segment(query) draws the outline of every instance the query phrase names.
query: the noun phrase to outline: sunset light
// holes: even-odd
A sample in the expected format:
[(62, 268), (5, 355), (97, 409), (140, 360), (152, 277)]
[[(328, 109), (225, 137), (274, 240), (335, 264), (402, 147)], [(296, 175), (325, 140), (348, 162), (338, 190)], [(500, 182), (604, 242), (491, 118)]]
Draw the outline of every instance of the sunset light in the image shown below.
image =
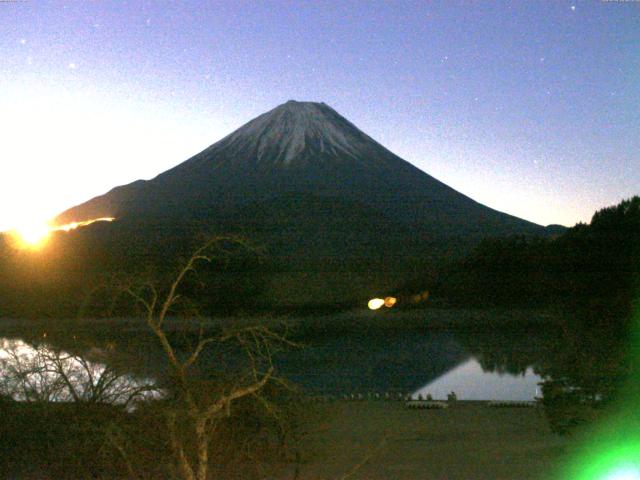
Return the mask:
[(50, 226), (46, 223), (39, 223), (36, 222), (32, 223), (26, 223), (12, 230), (12, 234), (17, 238), (22, 246), (32, 248), (37, 248), (43, 245), (46, 241), (51, 231)]
[(111, 222), (116, 219), (113, 217), (104, 217), (80, 222), (74, 222), (67, 224), (55, 227), (52, 228), (52, 231), (63, 231), (67, 232), (72, 230), (98, 222)]
[(53, 226), (48, 222), (26, 222), (6, 232), (16, 239), (19, 247), (20, 248), (38, 249), (45, 245), (52, 232), (61, 231), (69, 232), (83, 226), (86, 226), (96, 222), (110, 222), (116, 219), (112, 217), (104, 217), (87, 221), (77, 222), (73, 222), (68, 224), (57, 226)]

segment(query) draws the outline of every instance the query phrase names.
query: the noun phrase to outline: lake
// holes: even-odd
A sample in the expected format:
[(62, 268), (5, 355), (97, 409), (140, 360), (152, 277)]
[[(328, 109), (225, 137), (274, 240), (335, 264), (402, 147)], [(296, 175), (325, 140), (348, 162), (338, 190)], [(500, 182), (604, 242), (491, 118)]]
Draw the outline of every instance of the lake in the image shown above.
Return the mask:
[(529, 368), (521, 375), (492, 372), (483, 369), (479, 362), (475, 359), (471, 358), (435, 380), (429, 383), (412, 393), (412, 398), (426, 398), (429, 394), (434, 399), (446, 399), (449, 392), (454, 392), (459, 400), (497, 400), (520, 401), (531, 401), (543, 396), (539, 385), (544, 379), (534, 373), (533, 368)]
[[(278, 353), (273, 360), (279, 375), (313, 394), (337, 396), (398, 395), (418, 397), (429, 394), (435, 399), (445, 399), (448, 393), (454, 391), (460, 400), (498, 400), (527, 401), (542, 396), (538, 384), (544, 378), (533, 371), (535, 352), (545, 350), (539, 347), (549, 335), (538, 332), (511, 331), (507, 332), (486, 332), (482, 335), (446, 332), (440, 329), (382, 329), (370, 328), (338, 331), (316, 330), (299, 338), (300, 348)], [(151, 383), (151, 379), (161, 379), (166, 372), (163, 354), (156, 339), (142, 331), (120, 330), (115, 328), (110, 332), (97, 334), (94, 340), (85, 331), (81, 342), (75, 343), (73, 338), (52, 335), (48, 337), (13, 334), (0, 340), (1, 375), (6, 378), (15, 368), (15, 347), (20, 346), (22, 360), (36, 355), (38, 345), (47, 352), (56, 351), (63, 356), (73, 350), (73, 357), (84, 361), (82, 367), (93, 373), (93, 381), (99, 381), (101, 372), (116, 372), (139, 387)], [(217, 351), (203, 355), (199, 368), (204, 377), (214, 375)], [(87, 379), (76, 372), (72, 377), (86, 385)]]

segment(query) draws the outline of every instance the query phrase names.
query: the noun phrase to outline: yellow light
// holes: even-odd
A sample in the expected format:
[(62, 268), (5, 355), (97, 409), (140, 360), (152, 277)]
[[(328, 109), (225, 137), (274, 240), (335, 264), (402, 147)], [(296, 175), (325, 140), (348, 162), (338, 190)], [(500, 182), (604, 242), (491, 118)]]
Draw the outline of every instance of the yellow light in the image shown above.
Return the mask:
[(39, 248), (45, 244), (51, 230), (49, 226), (46, 222), (38, 223), (40, 222), (34, 222), (32, 223), (27, 223), (17, 227), (12, 231), (13, 235), (18, 241), (21, 247), (26, 248)]
[(78, 222), (73, 222), (64, 225), (53, 227), (51, 231), (63, 231), (68, 232), (72, 230), (98, 222), (111, 222), (116, 219), (112, 217), (105, 217), (101, 218), (94, 219)]
[(397, 302), (397, 298), (389, 296), (384, 299), (384, 303), (385, 307), (390, 308), (394, 306)]
[(68, 232), (79, 227), (80, 226), (78, 222), (72, 222), (72, 223), (58, 227), (59, 230)]
[(376, 310), (380, 308), (385, 304), (385, 300), (384, 300), (380, 298), (372, 298), (368, 303), (368, 308), (372, 310)]
[(47, 222), (39, 222), (25, 223), (13, 229), (8, 232), (16, 239), (20, 248), (24, 248), (37, 249), (43, 247), (52, 232), (59, 231), (68, 232), (77, 228), (89, 225), (96, 222), (111, 222), (115, 220), (112, 216), (79, 222), (74, 222), (64, 225), (56, 226), (52, 226)]

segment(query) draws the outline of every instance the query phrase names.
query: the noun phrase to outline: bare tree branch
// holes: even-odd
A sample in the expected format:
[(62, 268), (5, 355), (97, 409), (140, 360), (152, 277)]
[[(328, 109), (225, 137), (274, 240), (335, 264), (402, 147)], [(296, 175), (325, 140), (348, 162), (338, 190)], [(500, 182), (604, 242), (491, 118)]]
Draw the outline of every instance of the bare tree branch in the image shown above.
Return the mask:
[[(209, 473), (211, 435), (218, 421), (231, 414), (231, 404), (245, 397), (254, 396), (261, 401), (270, 414), (277, 414), (259, 393), (269, 382), (276, 381), (272, 359), (273, 352), (278, 348), (298, 346), (282, 335), (263, 325), (253, 326), (212, 334), (205, 333), (204, 320), (189, 303), (189, 299), (181, 297), (181, 289), (189, 274), (197, 274), (197, 266), (201, 263), (210, 263), (217, 258), (212, 252), (214, 246), (220, 255), (227, 256), (234, 252), (227, 246), (231, 244), (246, 248), (247, 242), (237, 237), (226, 236), (212, 238), (195, 251), (184, 263), (170, 282), (167, 291), (159, 290), (157, 286), (150, 283), (127, 286), (120, 289), (142, 308), (146, 324), (159, 342), (172, 370), (175, 392), (166, 420), (169, 442), (177, 463), (179, 476), (184, 480), (206, 480)], [(233, 341), (238, 343), (243, 350), (248, 362), (248, 374), (236, 378), (236, 383), (225, 391), (215, 394), (204, 395), (198, 389), (201, 384), (193, 379), (190, 370), (199, 360), (207, 348)], [(185, 309), (191, 307), (187, 319), (200, 321), (197, 337), (188, 351), (184, 352), (184, 346), (175, 342), (175, 338), (169, 336), (167, 329), (167, 317), (177, 310), (184, 315)], [(98, 391), (113, 384), (109, 378), (95, 386)], [(132, 391), (130, 399), (139, 392)], [(195, 441), (193, 447), (186, 445)], [(223, 361), (223, 357), (218, 356), (218, 361)]]

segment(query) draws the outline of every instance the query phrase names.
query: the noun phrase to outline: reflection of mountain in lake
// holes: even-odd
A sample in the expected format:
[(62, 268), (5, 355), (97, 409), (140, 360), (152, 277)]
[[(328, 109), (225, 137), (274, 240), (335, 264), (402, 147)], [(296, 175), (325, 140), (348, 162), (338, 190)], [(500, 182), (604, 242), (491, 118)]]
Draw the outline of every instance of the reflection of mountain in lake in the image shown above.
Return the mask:
[[(446, 398), (446, 394), (453, 390), (462, 399), (532, 400), (540, 377), (533, 374), (530, 366), (539, 364), (538, 352), (549, 358), (544, 347), (546, 335), (520, 335), (516, 332), (494, 332), (490, 335), (470, 334), (451, 334), (420, 329), (397, 330), (359, 327), (344, 329), (340, 331), (316, 329), (295, 340), (303, 344), (303, 348), (278, 353), (274, 360), (279, 375), (299, 385), (305, 390), (324, 394), (377, 393), (390, 392), (408, 394), (429, 393), (435, 398)], [(88, 358), (93, 359), (91, 352), (101, 352), (100, 361), (106, 363), (121, 375), (133, 374), (139, 378), (163, 378), (166, 374), (167, 363), (161, 348), (155, 340), (142, 329), (125, 333), (121, 330), (110, 330), (99, 335), (93, 330), (81, 344), (67, 336), (47, 337), (59, 347), (76, 355), (88, 354)], [(238, 350), (217, 351), (207, 350), (198, 366), (201, 376), (213, 378), (238, 367), (244, 355)], [(515, 360), (506, 352), (518, 353)], [(191, 343), (185, 336), (183, 346)]]
[(443, 333), (423, 332), (368, 332), (364, 331), (337, 336), (315, 337), (306, 348), (288, 353), (278, 360), (278, 368), (282, 375), (311, 390), (325, 393), (376, 392), (397, 392), (408, 393), (437, 378), (467, 359), (468, 355), (452, 336)]
[(529, 367), (524, 374), (518, 375), (485, 371), (478, 361), (474, 359), (470, 359), (449, 372), (415, 391), (412, 396), (416, 399), (420, 394), (424, 399), (429, 394), (435, 399), (445, 399), (450, 392), (454, 391), (460, 400), (493, 400), (530, 401), (541, 396), (538, 384), (543, 379), (536, 374)]
[[(357, 392), (398, 392), (407, 394), (441, 376), (469, 358), (464, 348), (449, 334), (438, 332), (404, 330), (354, 329), (338, 332), (324, 332), (314, 331), (312, 335), (293, 339), (304, 345), (300, 348), (279, 353), (273, 358), (278, 374), (312, 392), (339, 394)], [(162, 378), (167, 372), (167, 363), (160, 345), (150, 336), (144, 332), (126, 333), (119, 330), (98, 335), (93, 339), (85, 337), (82, 344), (87, 348), (103, 352), (111, 365), (119, 372), (130, 372), (142, 377)], [(223, 353), (212, 348), (205, 351), (198, 366), (202, 376), (214, 376), (237, 362), (242, 363), (242, 351), (227, 350)], [(62, 348), (80, 355), (83, 349), (68, 337), (57, 337)], [(226, 358), (224, 365), (220, 363), (220, 358)]]

